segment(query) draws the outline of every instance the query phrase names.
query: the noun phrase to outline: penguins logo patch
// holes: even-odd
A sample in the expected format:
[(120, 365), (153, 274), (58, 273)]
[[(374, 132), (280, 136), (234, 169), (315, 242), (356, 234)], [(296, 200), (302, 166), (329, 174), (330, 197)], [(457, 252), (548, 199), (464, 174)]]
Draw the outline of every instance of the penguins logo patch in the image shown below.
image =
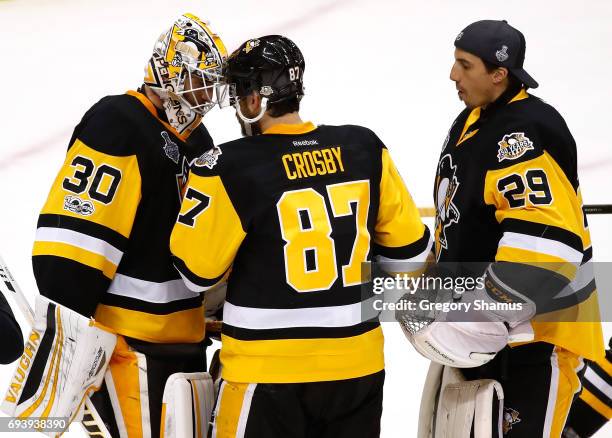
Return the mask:
[(499, 162), (506, 160), (514, 160), (519, 158), (525, 154), (529, 150), (534, 150), (533, 144), (525, 134), (521, 132), (516, 133), (512, 133), (508, 135), (504, 135), (501, 141), (498, 142), (499, 148), (497, 156)]
[(255, 40), (251, 40), (247, 42), (243, 50), (244, 50), (245, 53), (248, 53), (255, 48), (259, 46), (260, 42), (261, 41), (257, 39)]
[(436, 204), (435, 233), (436, 239), (436, 258), (439, 259), (442, 249), (448, 249), (448, 243), (446, 233), (446, 229), (453, 224), (458, 222), (460, 218), (460, 213), (458, 207), (452, 202), (455, 195), (460, 184), (456, 176), (457, 166), (453, 164), (451, 154), (446, 154), (441, 159), (438, 166), (437, 176), (436, 197), (435, 196)]

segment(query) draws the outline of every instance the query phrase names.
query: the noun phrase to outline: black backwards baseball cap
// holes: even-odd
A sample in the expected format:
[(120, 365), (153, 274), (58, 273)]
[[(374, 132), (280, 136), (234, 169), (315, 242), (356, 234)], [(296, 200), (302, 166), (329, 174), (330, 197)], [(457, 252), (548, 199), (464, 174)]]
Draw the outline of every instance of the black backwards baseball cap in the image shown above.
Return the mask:
[(454, 45), (458, 48), (473, 54), (494, 65), (504, 67), (525, 85), (530, 88), (537, 88), (538, 84), (523, 68), (526, 46), (525, 38), (521, 32), (508, 24), (505, 20), (483, 20), (472, 23), (460, 32), (455, 41)]

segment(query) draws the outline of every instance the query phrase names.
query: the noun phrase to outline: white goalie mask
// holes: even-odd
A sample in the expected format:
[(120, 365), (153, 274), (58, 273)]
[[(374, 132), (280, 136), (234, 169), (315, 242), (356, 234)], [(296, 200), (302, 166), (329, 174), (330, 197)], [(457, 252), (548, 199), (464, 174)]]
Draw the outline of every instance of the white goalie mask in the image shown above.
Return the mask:
[(177, 19), (169, 30), (160, 36), (154, 47), (153, 55), (146, 66), (144, 83), (161, 98), (169, 123), (181, 134), (190, 132), (198, 124), (203, 116), (216, 105), (222, 106), (228, 103), (227, 87), (223, 79), (223, 64), (227, 56), (227, 51), (221, 39), (209, 28), (207, 24), (192, 14), (184, 14)]

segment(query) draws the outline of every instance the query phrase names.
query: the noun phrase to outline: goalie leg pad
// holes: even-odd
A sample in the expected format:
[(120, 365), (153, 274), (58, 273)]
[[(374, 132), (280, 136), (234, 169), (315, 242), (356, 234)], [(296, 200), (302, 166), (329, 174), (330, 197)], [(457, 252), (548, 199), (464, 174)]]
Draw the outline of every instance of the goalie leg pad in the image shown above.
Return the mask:
[[(420, 411), (419, 415), (418, 438), (475, 438), (490, 438), (495, 430), (500, 437), (501, 433), (504, 394), (501, 384), (495, 380), (487, 379), (466, 381), (458, 369), (450, 367), (442, 367), (438, 364), (432, 362), (423, 391)], [(470, 435), (472, 429), (474, 434)]]
[(207, 438), (214, 402), (214, 387), (212, 378), (209, 373), (201, 372), (199, 373), (174, 373), (167, 380), (163, 396), (161, 434), (162, 438)]
[(73, 421), (78, 414), (82, 404), (89, 395), (100, 387), (117, 339), (116, 335), (96, 326), (92, 320), (52, 301), (43, 296), (37, 296), (35, 317), (32, 331), (26, 342), (24, 353), (19, 362), (1, 406), (2, 411), (10, 416), (19, 417), (23, 419), (33, 417), (63, 417)]
[[(474, 429), (474, 438), (490, 438), (496, 430), (496, 436), (501, 436), (501, 424), (503, 408), (503, 391), (500, 383), (494, 380), (485, 379), (460, 382), (446, 385), (441, 393), (436, 420), (436, 438), (469, 438), (471, 429)], [(493, 415), (493, 408), (497, 409), (496, 416)], [(494, 419), (498, 420), (493, 424)], [(493, 404), (495, 399), (497, 403)]]

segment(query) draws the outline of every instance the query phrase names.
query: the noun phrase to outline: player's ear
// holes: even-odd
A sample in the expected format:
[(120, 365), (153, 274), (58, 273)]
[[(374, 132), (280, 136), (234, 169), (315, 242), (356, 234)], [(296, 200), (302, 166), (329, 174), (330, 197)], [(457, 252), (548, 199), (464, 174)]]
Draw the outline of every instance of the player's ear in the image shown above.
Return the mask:
[(493, 73), (493, 80), (494, 84), (499, 84), (505, 79), (508, 77), (508, 69), (504, 67), (497, 67)]
[(261, 100), (261, 95), (256, 91), (252, 91), (250, 95), (246, 96), (246, 102), (248, 110), (252, 113), (259, 113), (262, 99)]

